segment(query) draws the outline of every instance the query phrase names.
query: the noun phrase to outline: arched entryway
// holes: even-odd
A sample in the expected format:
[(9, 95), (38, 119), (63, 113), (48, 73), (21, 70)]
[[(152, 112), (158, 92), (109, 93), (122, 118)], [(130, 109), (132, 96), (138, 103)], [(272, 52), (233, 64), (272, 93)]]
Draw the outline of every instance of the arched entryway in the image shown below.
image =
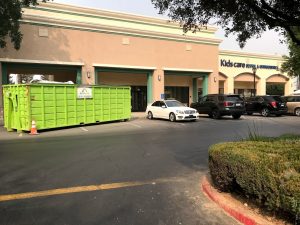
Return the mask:
[(266, 94), (271, 95), (285, 95), (286, 92), (289, 87), (287, 87), (289, 79), (289, 78), (281, 74), (276, 74), (269, 76), (266, 80)]
[(257, 83), (259, 82), (260, 78), (257, 74), (255, 77), (255, 85), (254, 82), (254, 74), (252, 73), (241, 73), (234, 77), (234, 92), (235, 94), (239, 94), (243, 96), (248, 97), (254, 94), (255, 93), (257, 93)]

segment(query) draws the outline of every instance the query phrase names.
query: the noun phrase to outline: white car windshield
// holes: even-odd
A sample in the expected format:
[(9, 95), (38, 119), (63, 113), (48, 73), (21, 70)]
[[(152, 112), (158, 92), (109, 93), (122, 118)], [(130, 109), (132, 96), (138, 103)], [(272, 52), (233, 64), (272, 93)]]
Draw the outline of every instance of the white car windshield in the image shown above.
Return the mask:
[(167, 101), (164, 103), (168, 106), (166, 107), (184, 107), (186, 106), (182, 103), (178, 101)]

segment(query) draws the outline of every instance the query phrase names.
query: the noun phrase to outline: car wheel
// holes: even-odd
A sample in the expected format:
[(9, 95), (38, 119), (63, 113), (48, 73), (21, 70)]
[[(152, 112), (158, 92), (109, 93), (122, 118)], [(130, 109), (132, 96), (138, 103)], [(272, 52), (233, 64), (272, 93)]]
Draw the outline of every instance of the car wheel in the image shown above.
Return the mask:
[(295, 114), (296, 116), (300, 116), (300, 108), (296, 108), (295, 110)]
[(151, 111), (149, 111), (147, 115), (147, 118), (151, 120), (153, 119), (153, 115)]
[(241, 116), (241, 114), (234, 114), (231, 116), (235, 119), (239, 119)]
[(264, 117), (268, 117), (270, 114), (270, 112), (268, 108), (263, 108), (261, 111), (261, 115)]
[(215, 119), (220, 119), (221, 116), (219, 110), (218, 109), (214, 109), (212, 112), (212, 118)]
[(253, 115), (253, 113), (251, 112), (247, 112), (247, 115)]
[(174, 113), (170, 113), (169, 118), (169, 119), (171, 122), (175, 122), (176, 121), (176, 117)]

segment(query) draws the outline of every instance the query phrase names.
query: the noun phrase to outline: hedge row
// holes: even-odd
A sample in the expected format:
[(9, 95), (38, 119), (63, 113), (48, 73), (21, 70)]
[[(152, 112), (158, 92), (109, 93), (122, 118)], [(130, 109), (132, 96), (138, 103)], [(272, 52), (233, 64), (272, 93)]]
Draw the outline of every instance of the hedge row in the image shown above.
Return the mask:
[(211, 147), (209, 151), (209, 165), (210, 171), (213, 181), (217, 187), (223, 191), (236, 191), (240, 192), (250, 199), (254, 200), (264, 207), (271, 211), (283, 211), (288, 213), (294, 217), (300, 216), (300, 136), (290, 138), (286, 137), (275, 139), (263, 139), (259, 141), (251, 141), (233, 142), (217, 144)]

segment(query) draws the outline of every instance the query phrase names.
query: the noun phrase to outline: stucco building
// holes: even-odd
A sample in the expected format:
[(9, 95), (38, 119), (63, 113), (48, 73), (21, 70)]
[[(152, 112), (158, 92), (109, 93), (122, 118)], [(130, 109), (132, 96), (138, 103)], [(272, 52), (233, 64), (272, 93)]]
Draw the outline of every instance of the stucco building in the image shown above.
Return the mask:
[(24, 9), (24, 14), (21, 24), (21, 31), (24, 35), (21, 50), (14, 50), (12, 44), (8, 43), (7, 47), (0, 50), (0, 85), (9, 83), (10, 74), (37, 74), (48, 75), (50, 80), (61, 81), (66, 81), (70, 80), (77, 84), (86, 85), (98, 84), (103, 85), (130, 85), (132, 90), (132, 111), (143, 111), (148, 103), (163, 98), (175, 98), (187, 104), (197, 100), (199, 95), (204, 95), (208, 93), (236, 93), (248, 95), (254, 87), (252, 67), (257, 66), (256, 94), (265, 94), (267, 85), (279, 83), (284, 85), (284, 94), (291, 94), (291, 83), (289, 78), (278, 70), (282, 61), (281, 56), (275, 56), (219, 50), (219, 44), (223, 41), (215, 37), (216, 28), (210, 27), (199, 32), (184, 34), (178, 24), (165, 20), (140, 16), (53, 3), (42, 3), (37, 7)]

